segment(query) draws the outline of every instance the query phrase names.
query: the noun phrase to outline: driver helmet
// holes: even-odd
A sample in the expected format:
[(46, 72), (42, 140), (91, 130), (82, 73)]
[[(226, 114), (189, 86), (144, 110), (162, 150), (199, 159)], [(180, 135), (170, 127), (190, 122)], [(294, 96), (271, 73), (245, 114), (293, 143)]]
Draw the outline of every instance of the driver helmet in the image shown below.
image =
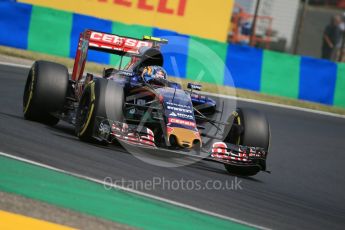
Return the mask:
[(165, 70), (160, 66), (149, 66), (145, 67), (142, 73), (142, 78), (147, 82), (154, 80), (167, 80), (167, 74)]

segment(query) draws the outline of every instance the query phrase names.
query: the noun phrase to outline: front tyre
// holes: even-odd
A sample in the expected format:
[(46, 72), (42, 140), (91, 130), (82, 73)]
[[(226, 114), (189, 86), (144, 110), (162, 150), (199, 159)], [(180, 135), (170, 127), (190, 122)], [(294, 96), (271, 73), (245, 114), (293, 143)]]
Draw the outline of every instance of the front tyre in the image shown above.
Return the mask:
[[(232, 130), (230, 131), (229, 135), (231, 135), (231, 140), (227, 139), (230, 143), (251, 147), (258, 147), (262, 148), (267, 152), (269, 148), (270, 140), (270, 130), (268, 121), (266, 117), (263, 113), (259, 111), (254, 109), (245, 108), (238, 109), (238, 115), (234, 122), (236, 126), (241, 128), (240, 132)], [(230, 173), (237, 174), (244, 176), (253, 176), (257, 174), (261, 170), (266, 170), (266, 162), (260, 162), (260, 167), (247, 167), (241, 166), (225, 165), (226, 170)], [(239, 134), (233, 134), (237, 132)]]

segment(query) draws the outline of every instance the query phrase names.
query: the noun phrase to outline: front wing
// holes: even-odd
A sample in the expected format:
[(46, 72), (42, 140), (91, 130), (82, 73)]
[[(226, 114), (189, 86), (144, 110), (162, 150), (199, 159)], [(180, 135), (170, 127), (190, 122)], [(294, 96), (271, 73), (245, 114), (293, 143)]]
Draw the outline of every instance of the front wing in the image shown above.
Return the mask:
[(167, 154), (164, 156), (175, 156), (201, 159), (203, 160), (216, 162), (229, 165), (241, 167), (258, 167), (262, 170), (266, 170), (265, 165), (267, 153), (263, 148), (242, 146), (223, 142), (216, 142), (212, 144), (211, 148), (204, 147), (199, 151), (189, 150), (191, 151), (185, 151), (167, 148), (156, 147), (154, 133), (149, 128), (126, 124), (126, 123), (116, 121), (112, 121), (101, 118), (96, 118), (96, 126), (94, 132), (94, 137), (101, 141), (106, 141), (109, 143), (114, 143), (119, 142), (134, 151), (138, 147), (141, 152), (144, 148), (148, 152), (162, 154)]

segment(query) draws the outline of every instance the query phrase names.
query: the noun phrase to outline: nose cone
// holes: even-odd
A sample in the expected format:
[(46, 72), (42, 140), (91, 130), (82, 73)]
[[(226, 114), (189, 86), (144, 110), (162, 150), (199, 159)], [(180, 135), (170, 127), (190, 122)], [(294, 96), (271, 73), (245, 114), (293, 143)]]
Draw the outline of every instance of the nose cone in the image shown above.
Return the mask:
[(176, 145), (180, 147), (190, 149), (194, 147), (196, 145), (198, 145), (198, 147), (201, 147), (201, 140), (199, 132), (197, 131), (181, 128), (176, 128), (178, 127), (170, 128), (170, 126), (167, 130), (168, 139), (172, 145)]

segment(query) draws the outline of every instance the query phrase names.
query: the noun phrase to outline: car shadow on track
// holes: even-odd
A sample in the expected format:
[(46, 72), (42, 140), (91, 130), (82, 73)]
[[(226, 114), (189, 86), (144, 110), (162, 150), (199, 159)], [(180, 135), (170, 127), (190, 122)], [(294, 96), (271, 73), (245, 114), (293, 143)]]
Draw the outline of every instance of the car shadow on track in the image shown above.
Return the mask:
[(1, 112), (0, 113), (0, 117), (2, 115), (7, 117), (23, 120), (24, 121), (25, 120), (23, 116), (9, 113)]
[(76, 141), (78, 141), (78, 143), (82, 143), (86, 145), (88, 145), (99, 148), (109, 150), (116, 150), (116, 151), (128, 154), (131, 154), (124, 150), (121, 146), (111, 145), (109, 145), (95, 141), (96, 142), (84, 142), (80, 140), (79, 139), (76, 135), (75, 132), (74, 127), (70, 125), (60, 124), (59, 124), (55, 126), (47, 126), (47, 130), (48, 129), (54, 132), (53, 134), (56, 136), (66, 139)]
[(76, 138), (75, 133), (73, 126), (62, 124), (57, 124), (59, 125), (52, 126), (48, 126), (47, 125), (48, 129), (52, 130), (57, 131), (64, 134), (68, 134)]
[(214, 172), (219, 174), (228, 175), (229, 175), (226, 171), (220, 168), (218, 168), (215, 166), (209, 164), (211, 163), (207, 162), (200, 161), (193, 164), (186, 166), (194, 169), (202, 170), (206, 170), (210, 172)]
[(226, 171), (225, 168), (223, 170), (222, 166), (214, 163), (200, 161), (191, 165), (185, 166), (191, 168), (205, 171), (206, 170), (209, 172), (213, 172), (219, 174), (229, 177), (235, 177), (254, 182), (262, 183), (264, 182), (253, 177), (243, 176), (236, 174), (231, 174)]
[[(59, 124), (55, 126), (47, 126), (47, 129), (53, 131), (53, 135), (66, 139), (79, 142), (88, 146), (93, 147), (99, 148), (105, 150), (115, 151), (121, 154), (132, 155), (125, 149), (121, 145), (112, 144), (108, 145), (97, 142), (90, 143), (88, 142), (83, 142), (76, 137), (75, 132), (73, 126), (64, 124)], [(219, 174), (224, 176), (241, 178), (241, 179), (255, 182), (262, 183), (262, 181), (252, 177), (246, 177), (234, 174), (229, 174), (226, 170), (221, 167), (223, 166), (218, 164), (202, 161), (197, 162), (183, 167), (187, 167), (199, 170), (206, 171)]]

